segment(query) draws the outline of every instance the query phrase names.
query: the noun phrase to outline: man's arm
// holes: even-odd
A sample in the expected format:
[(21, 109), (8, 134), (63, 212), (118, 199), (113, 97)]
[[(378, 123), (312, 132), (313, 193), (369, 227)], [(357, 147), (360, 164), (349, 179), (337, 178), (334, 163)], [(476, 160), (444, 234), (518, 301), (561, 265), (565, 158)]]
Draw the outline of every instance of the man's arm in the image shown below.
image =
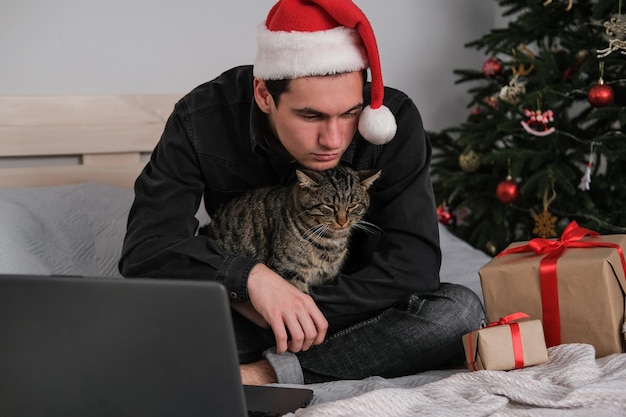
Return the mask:
[(309, 295), (302, 293), (264, 265), (253, 259), (224, 252), (210, 237), (196, 235), (197, 221), (194, 216), (200, 203), (205, 184), (198, 163), (198, 159), (187, 133), (184, 109), (180, 103), (167, 122), (163, 136), (146, 167), (135, 184), (135, 199), (129, 215), (128, 227), (120, 263), (120, 270), (123, 276), (162, 278), (205, 279), (223, 283), (231, 297), (233, 307), (258, 325), (270, 326), (275, 333), (278, 352), (305, 350), (324, 339), (327, 322)]
[(166, 124), (164, 132), (149, 161), (135, 183), (135, 198), (131, 208), (119, 266), (121, 275), (129, 277), (171, 278), (212, 280), (224, 284), (233, 301), (240, 302), (248, 300), (247, 281), (250, 270), (259, 262), (253, 259), (224, 252), (210, 237), (196, 235), (198, 223), (195, 217), (205, 186), (198, 160), (189, 134), (184, 104), (179, 102)]

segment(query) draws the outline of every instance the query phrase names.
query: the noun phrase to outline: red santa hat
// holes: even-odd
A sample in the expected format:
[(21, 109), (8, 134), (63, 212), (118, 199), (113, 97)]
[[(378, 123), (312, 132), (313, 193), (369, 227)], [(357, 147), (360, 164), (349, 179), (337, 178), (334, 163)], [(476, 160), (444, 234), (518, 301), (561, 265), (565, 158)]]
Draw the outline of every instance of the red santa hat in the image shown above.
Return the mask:
[(384, 144), (394, 138), (397, 128), (395, 118), (389, 109), (383, 105), (384, 87), (377, 44), (371, 25), (363, 12), (350, 0), (279, 0), (270, 11), (265, 22), (259, 26), (257, 35), (258, 49), (254, 64), (254, 76), (264, 80), (289, 79), (310, 76), (319, 76), (351, 72), (370, 68), (371, 76), (371, 104), (365, 108), (360, 118), (358, 128), (361, 135), (367, 140), (375, 144)]

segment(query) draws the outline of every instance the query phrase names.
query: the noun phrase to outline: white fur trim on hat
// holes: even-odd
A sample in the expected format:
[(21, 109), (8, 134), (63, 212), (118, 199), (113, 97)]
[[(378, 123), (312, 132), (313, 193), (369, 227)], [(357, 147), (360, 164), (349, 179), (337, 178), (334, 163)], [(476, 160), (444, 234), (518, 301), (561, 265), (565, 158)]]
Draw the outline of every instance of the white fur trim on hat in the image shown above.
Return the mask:
[(258, 50), (254, 63), (254, 76), (264, 80), (289, 79), (309, 76), (328, 75), (361, 70), (368, 67), (368, 59), (360, 37), (356, 30), (341, 26), (328, 30), (311, 32), (285, 31), (269, 31), (264, 23), (259, 26), (257, 33)]
[(364, 139), (374, 144), (381, 145), (386, 143), (393, 139), (396, 133), (397, 127), (395, 118), (389, 108), (383, 105), (377, 109), (374, 109), (369, 106), (365, 107), (360, 117), (358, 127), (359, 132)]

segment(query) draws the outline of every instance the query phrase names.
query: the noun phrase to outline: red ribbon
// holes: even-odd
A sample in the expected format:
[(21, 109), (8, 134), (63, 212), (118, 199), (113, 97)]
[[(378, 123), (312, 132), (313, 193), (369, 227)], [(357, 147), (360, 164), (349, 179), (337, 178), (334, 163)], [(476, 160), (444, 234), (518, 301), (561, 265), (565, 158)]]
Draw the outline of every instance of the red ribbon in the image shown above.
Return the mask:
[(501, 318), (496, 322), (493, 322), (486, 325), (486, 327), (490, 327), (495, 326), (507, 324), (512, 322), (513, 321), (518, 320), (524, 318), (528, 318), (530, 317), (526, 314), (522, 312), (516, 312), (518, 313), (513, 313)]
[(526, 314), (521, 312), (517, 312), (506, 316), (500, 319), (496, 322), (491, 323), (487, 325), (487, 327), (508, 324), (511, 332), (515, 365), (515, 369), (524, 367), (524, 356), (522, 346), (521, 334), (518, 323), (510, 323), (513, 321), (520, 319), (530, 317)]
[(560, 238), (553, 240), (538, 238), (532, 239), (525, 245), (507, 249), (496, 256), (500, 257), (512, 253), (519, 253), (532, 251), (539, 255), (546, 255), (540, 262), (540, 282), (542, 302), (542, 311), (543, 323), (547, 346), (549, 347), (561, 344), (561, 336), (559, 300), (558, 296), (557, 261), (567, 248), (579, 248), (608, 247), (616, 249), (620, 256), (622, 267), (626, 272), (626, 261), (621, 247), (614, 243), (594, 241), (581, 241), (582, 238), (588, 235), (594, 237), (599, 236), (597, 232), (579, 226), (573, 220), (565, 229)]
[[(521, 312), (517, 312), (501, 318), (496, 322), (489, 323), (486, 327), (490, 327), (508, 324), (511, 332), (514, 357), (514, 369), (522, 368), (524, 365), (524, 357), (522, 345), (521, 334), (518, 323), (512, 323), (513, 321), (530, 317), (526, 314)], [(471, 354), (473, 352), (472, 345), (472, 335), (471, 332), (468, 336), (468, 350)], [(470, 364), (475, 372), (478, 370), (473, 360)]]

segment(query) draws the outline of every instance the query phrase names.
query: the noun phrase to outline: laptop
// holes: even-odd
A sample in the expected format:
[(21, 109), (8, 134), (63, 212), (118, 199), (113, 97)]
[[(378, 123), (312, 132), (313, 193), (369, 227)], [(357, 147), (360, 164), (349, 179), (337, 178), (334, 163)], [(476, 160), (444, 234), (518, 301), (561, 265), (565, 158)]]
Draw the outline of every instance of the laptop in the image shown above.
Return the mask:
[(0, 416), (23, 417), (60, 416), (153, 417), (166, 416), (241, 417), (260, 414), (281, 415), (305, 406), (312, 398), (312, 390), (267, 386), (259, 387), (244, 387), (241, 382), (236, 346), (226, 291), (222, 285), (212, 282), (174, 280), (0, 275)]

